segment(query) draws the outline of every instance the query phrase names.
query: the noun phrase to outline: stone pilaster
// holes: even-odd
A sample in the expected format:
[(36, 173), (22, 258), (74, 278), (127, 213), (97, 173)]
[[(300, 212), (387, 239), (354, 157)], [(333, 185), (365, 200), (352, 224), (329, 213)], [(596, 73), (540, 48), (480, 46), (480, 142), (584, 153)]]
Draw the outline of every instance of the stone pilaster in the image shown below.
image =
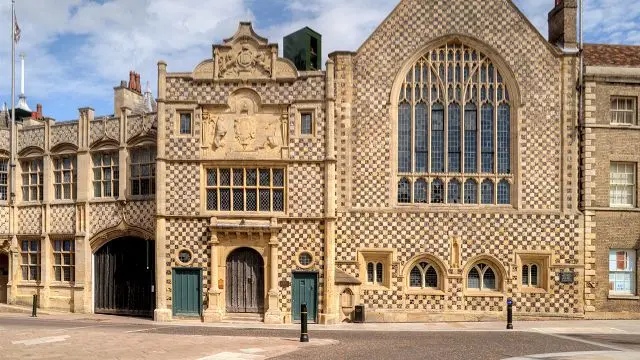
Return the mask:
[[(282, 314), (279, 308), (279, 294), (277, 286), (278, 280), (278, 275), (279, 262), (278, 251), (279, 243), (277, 237), (277, 230), (272, 230), (269, 243), (269, 276), (268, 305), (268, 309), (265, 314), (264, 321), (267, 324), (279, 324), (283, 322)], [(272, 225), (275, 224), (275, 218), (272, 222)]]
[(167, 308), (167, 274), (166, 257), (166, 221), (165, 217), (166, 209), (166, 187), (164, 174), (166, 173), (165, 150), (166, 128), (165, 108), (166, 90), (166, 71), (167, 65), (163, 60), (158, 63), (158, 71), (157, 130), (156, 191), (156, 261), (156, 283), (155, 287), (156, 295), (156, 308), (154, 312), (154, 321), (170, 321), (172, 316), (172, 311)]
[(91, 306), (92, 273), (91, 264), (91, 260), (92, 252), (90, 247), (86, 222), (88, 202), (92, 195), (92, 161), (89, 149), (90, 145), (90, 125), (95, 115), (95, 111), (91, 108), (81, 108), (78, 127), (78, 141), (77, 166), (76, 170), (78, 176), (76, 210), (75, 243), (75, 281), (73, 295), (73, 305), (72, 310), (75, 312), (90, 312)]
[(336, 253), (336, 166), (335, 141), (335, 97), (334, 74), (334, 64), (333, 60), (329, 59), (326, 65), (326, 102), (325, 161), (325, 223), (324, 240), (325, 244), (324, 283), (324, 297), (323, 310), (320, 316), (320, 322), (324, 324), (330, 324), (337, 323), (340, 317), (337, 305), (338, 302), (335, 283)]
[[(218, 249), (219, 243), (216, 231), (211, 227), (211, 235), (209, 243), (210, 249), (210, 280), (208, 292), (208, 307), (204, 314), (204, 322), (221, 322), (224, 315), (224, 311), (222, 307), (222, 289), (220, 289), (218, 285), (219, 271), (219, 260)], [(213, 218), (211, 225), (215, 225), (216, 218)]]

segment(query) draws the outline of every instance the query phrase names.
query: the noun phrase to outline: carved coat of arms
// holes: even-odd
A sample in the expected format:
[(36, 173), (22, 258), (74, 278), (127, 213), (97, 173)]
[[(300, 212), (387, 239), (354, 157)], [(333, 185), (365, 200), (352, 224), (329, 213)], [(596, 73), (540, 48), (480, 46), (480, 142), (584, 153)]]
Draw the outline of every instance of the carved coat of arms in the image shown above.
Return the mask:
[(252, 145), (256, 137), (256, 118), (245, 114), (237, 118), (234, 123), (234, 127), (235, 137), (238, 142), (243, 148), (245, 150)]

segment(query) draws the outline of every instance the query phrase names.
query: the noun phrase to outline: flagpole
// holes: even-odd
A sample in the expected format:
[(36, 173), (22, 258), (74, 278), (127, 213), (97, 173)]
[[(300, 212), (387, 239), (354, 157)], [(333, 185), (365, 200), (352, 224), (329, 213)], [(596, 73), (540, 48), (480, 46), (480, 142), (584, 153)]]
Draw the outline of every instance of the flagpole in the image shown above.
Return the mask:
[(11, 171), (12, 177), (10, 193), (10, 203), (14, 206), (15, 198), (15, 188), (16, 176), (15, 172), (16, 168), (17, 134), (15, 116), (15, 44), (15, 5), (15, 0), (12, 0), (12, 24), (11, 39), (12, 49), (11, 62), (12, 66), (11, 89)]

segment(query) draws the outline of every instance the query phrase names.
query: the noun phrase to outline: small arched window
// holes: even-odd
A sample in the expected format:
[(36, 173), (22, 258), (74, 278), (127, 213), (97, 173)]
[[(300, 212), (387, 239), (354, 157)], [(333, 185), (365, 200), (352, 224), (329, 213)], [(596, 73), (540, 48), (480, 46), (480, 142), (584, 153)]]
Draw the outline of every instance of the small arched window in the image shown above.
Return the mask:
[(476, 181), (472, 179), (468, 179), (465, 183), (464, 187), (465, 199), (465, 204), (477, 204), (477, 185)]
[(422, 261), (412, 267), (409, 276), (409, 286), (412, 288), (437, 288), (439, 285), (438, 273), (435, 267), (431, 264), (424, 261)]
[(398, 203), (410, 203), (411, 201), (411, 185), (408, 179), (404, 178), (398, 183)]
[(431, 203), (437, 204), (445, 202), (444, 201), (444, 185), (442, 181), (443, 180), (437, 179), (432, 183), (431, 196)]
[[(407, 198), (406, 193), (398, 194), (399, 203), (430, 204), (480, 204), (487, 205), (508, 204), (512, 200), (510, 196), (496, 196), (497, 186), (502, 180), (513, 184), (512, 135), (515, 114), (504, 75), (489, 56), (459, 40), (455, 40), (430, 50), (421, 56), (402, 77), (397, 105), (397, 171), (399, 192), (401, 187), (399, 182), (407, 180), (414, 185), (414, 196)], [(415, 183), (421, 178), (430, 185), (429, 196), (416, 196), (424, 185)], [(482, 181), (488, 178), (494, 179), (490, 185)], [(467, 180), (475, 181), (476, 186)]]
[(498, 276), (496, 272), (492, 266), (485, 262), (480, 262), (472, 267), (469, 271), (467, 278), (467, 288), (472, 290), (487, 291), (494, 291), (498, 290), (498, 285), (499, 281)]
[(423, 179), (419, 179), (415, 182), (414, 187), (414, 202), (417, 203), (427, 203), (427, 192), (428, 194), (427, 188), (427, 184), (425, 180)]
[(503, 180), (499, 182), (498, 187), (498, 204), (502, 204), (502, 205), (511, 203), (510, 202), (510, 185), (507, 180)]

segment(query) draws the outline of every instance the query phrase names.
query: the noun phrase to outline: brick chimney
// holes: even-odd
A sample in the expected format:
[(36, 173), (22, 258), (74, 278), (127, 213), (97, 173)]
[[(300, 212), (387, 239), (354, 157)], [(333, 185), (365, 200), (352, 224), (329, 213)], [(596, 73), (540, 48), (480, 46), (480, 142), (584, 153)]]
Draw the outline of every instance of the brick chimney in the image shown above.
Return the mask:
[(41, 119), (43, 118), (42, 105), (43, 104), (37, 104), (37, 108), (35, 112), (32, 112), (32, 119)]
[(135, 79), (136, 89), (135, 89), (138, 93), (142, 93), (141, 88), (140, 74), (139, 73), (135, 73)]
[(129, 71), (129, 81), (121, 81), (119, 86), (114, 88), (114, 111), (113, 113), (117, 118), (120, 114), (122, 107), (127, 107), (134, 110), (138, 104), (142, 103), (144, 99), (141, 90), (140, 79), (140, 75), (134, 71)]
[(555, 7), (548, 13), (549, 42), (564, 49), (577, 49), (577, 0), (555, 0)]

